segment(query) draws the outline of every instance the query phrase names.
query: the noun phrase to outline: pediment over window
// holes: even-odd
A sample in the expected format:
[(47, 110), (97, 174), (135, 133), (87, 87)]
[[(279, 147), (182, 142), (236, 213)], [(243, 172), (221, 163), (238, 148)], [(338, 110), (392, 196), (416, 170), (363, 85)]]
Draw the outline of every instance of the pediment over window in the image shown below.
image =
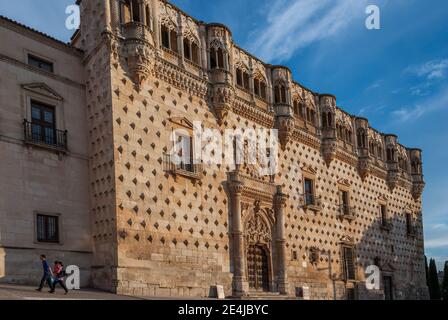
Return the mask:
[(302, 167), (302, 171), (311, 175), (315, 175), (317, 174), (317, 170), (311, 166), (306, 164)]
[(30, 84), (26, 84), (22, 85), (22, 88), (33, 93), (47, 97), (55, 100), (62, 101), (64, 100), (64, 98), (51, 88), (47, 85), (43, 83), (32, 83)]
[(338, 184), (339, 184), (346, 187), (351, 187), (351, 182), (347, 179), (342, 178), (338, 180)]
[(174, 118), (170, 118), (169, 120), (172, 124), (183, 127), (189, 129), (193, 129), (193, 124), (191, 121), (184, 117), (172, 117)]
[(340, 239), (340, 243), (350, 245), (354, 245), (354, 239), (351, 237), (346, 235), (344, 236)]

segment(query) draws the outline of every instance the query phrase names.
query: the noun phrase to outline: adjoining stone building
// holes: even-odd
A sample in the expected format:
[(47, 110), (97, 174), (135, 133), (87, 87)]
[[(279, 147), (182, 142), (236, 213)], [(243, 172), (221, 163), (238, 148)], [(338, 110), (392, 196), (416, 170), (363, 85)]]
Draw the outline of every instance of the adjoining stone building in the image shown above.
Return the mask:
[[(0, 35), (3, 45), (1, 49), (0, 118), (1, 169), (0, 234), (0, 281), (32, 282), (38, 271), (32, 262), (41, 251), (81, 266), (82, 281), (95, 287), (125, 294), (156, 296), (208, 296), (215, 285), (223, 285), (227, 296), (239, 297), (284, 295), (316, 299), (407, 299), (427, 297), (425, 274), (421, 204), (423, 182), (421, 150), (402, 147), (395, 135), (381, 133), (371, 127), (367, 119), (353, 116), (338, 108), (334, 95), (316, 93), (295, 82), (288, 67), (267, 65), (232, 42), (232, 33), (225, 25), (200, 22), (164, 0), (78, 0), (81, 10), (81, 28), (73, 37), (71, 45), (66, 45), (1, 17)], [(172, 133), (176, 128), (188, 133), (180, 138), (192, 153), (193, 123), (198, 121), (205, 127), (223, 131), (227, 128), (278, 129), (280, 148), (278, 152), (279, 173), (263, 177), (254, 165), (233, 166), (203, 163), (175, 164), (171, 161)], [(367, 291), (365, 268), (376, 264), (381, 270), (381, 289)]]

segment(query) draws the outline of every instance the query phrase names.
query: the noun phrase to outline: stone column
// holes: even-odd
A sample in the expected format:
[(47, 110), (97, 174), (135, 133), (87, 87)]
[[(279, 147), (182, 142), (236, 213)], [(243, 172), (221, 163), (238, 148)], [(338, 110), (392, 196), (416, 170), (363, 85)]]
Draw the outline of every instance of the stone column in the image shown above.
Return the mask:
[(103, 0), (103, 4), (105, 17), (106, 30), (109, 31), (111, 30), (111, 11), (110, 0)]
[(288, 294), (288, 287), (286, 267), (286, 262), (285, 233), (284, 208), (286, 203), (287, 197), (286, 195), (282, 193), (281, 185), (277, 187), (277, 192), (274, 199), (274, 207), (276, 219), (276, 246), (278, 254), (277, 255), (277, 260), (278, 274), (277, 279), (278, 291), (282, 294)]
[(159, 54), (160, 54), (161, 48), (161, 37), (159, 19), (159, 1), (153, 1), (155, 0), (151, 1), (152, 22), (152, 26), (154, 34), (155, 45), (157, 49)]
[(145, 1), (143, 0), (139, 0), (139, 11), (140, 21), (143, 25), (147, 26), (146, 18)]
[(234, 267), (233, 272), (233, 292), (234, 296), (244, 296), (248, 289), (248, 283), (246, 279), (246, 274), (244, 266), (245, 265), (244, 260), (245, 256), (244, 251), (244, 244), (241, 205), (241, 197), (244, 185), (238, 178), (234, 171), (231, 175), (231, 181), (229, 182), (229, 186), (231, 198), (232, 220), (233, 255), (233, 263)]
[(111, 7), (111, 23), (113, 30), (114, 33), (119, 34), (121, 31), (121, 19), (120, 21), (121, 15), (120, 10), (121, 10), (120, 6), (117, 0), (112, 0), (110, 5)]

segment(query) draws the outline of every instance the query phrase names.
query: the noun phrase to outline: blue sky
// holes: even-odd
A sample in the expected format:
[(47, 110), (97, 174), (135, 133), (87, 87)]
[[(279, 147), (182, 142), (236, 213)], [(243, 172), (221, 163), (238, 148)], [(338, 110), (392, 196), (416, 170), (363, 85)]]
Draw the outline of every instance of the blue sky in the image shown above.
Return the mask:
[[(448, 2), (444, 0), (284, 0), (173, 0), (172, 2), (198, 19), (208, 22), (220, 22), (229, 26), (237, 43), (269, 63), (287, 65), (292, 69), (295, 80), (315, 91), (335, 94), (338, 98), (338, 104), (350, 113), (368, 117), (372, 126), (386, 133), (396, 133), (401, 143), (410, 147), (421, 147), (424, 151), (424, 171), (427, 184), (424, 195), (424, 213), (426, 254), (430, 257), (436, 257), (440, 267), (443, 260), (448, 260), (448, 171), (444, 165), (448, 163), (447, 130), (448, 106)], [(67, 42), (73, 32), (65, 29), (65, 8), (75, 0), (19, 0), (0, 2), (0, 13)], [(365, 7), (371, 4), (378, 5), (381, 11), (381, 30), (366, 30), (364, 22), (366, 18)]]

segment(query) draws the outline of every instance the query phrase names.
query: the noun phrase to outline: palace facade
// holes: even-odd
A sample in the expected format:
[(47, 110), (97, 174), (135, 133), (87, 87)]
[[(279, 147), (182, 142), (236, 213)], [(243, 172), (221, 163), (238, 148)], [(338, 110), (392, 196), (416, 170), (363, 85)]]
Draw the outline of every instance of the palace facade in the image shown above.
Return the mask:
[[(424, 187), (421, 150), (402, 146), (395, 135), (377, 132), (367, 119), (351, 115), (338, 107), (335, 95), (314, 92), (295, 81), (288, 67), (268, 65), (233, 43), (231, 30), (221, 24), (200, 22), (164, 0), (78, 0), (81, 10), (81, 26), (67, 45), (6, 18), (0, 18), (0, 188), (0, 282), (37, 283), (40, 272), (38, 256), (42, 253), (80, 267), (82, 284), (123, 294), (164, 297), (210, 297), (218, 286), (223, 286), (226, 296), (243, 298), (364, 299), (423, 299), (428, 297), (425, 276), (421, 196)], [(195, 121), (221, 132), (228, 128), (277, 129), (280, 147), (278, 151), (279, 171), (272, 176), (261, 176), (256, 165), (246, 164), (235, 166), (172, 160), (172, 130), (181, 129), (187, 133), (176, 138), (185, 146), (181, 157), (191, 160), (193, 127)], [(365, 283), (369, 266), (377, 266), (380, 271), (380, 289), (367, 290)]]

